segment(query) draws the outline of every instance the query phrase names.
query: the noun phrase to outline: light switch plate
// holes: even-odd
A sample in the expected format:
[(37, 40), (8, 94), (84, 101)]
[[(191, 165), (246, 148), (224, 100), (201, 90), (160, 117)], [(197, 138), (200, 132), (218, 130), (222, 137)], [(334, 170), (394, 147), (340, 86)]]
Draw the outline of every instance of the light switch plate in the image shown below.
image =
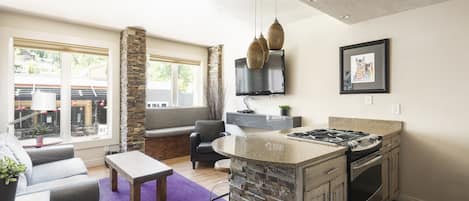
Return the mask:
[(401, 110), (401, 104), (393, 104), (392, 107), (392, 113), (395, 115), (400, 115), (402, 111)]
[(373, 103), (373, 96), (365, 96), (365, 104), (368, 105), (372, 105)]

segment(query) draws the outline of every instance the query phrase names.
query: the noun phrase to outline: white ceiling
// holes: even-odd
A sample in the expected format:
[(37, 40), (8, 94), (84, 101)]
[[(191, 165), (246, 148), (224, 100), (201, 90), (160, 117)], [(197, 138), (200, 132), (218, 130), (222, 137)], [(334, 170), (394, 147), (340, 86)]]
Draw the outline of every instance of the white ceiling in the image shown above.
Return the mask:
[(302, 0), (310, 5), (315, 8), (337, 19), (346, 23), (351, 24), (375, 18), (379, 17), (393, 14), (408, 10), (426, 6), (446, 1), (449, 0)]
[[(0, 0), (0, 9), (41, 16), (64, 21), (120, 30), (128, 26), (137, 26), (145, 28), (150, 35), (173, 40), (203, 45), (212, 45), (220, 43), (231, 34), (253, 34), (253, 24), (254, 0), (73, 0), (32, 0)], [(318, 14), (317, 10), (297, 0), (278, 0), (279, 19), (281, 23), (287, 23)], [(263, 4), (264, 26), (264, 32), (273, 20), (275, 0), (258, 0), (258, 5)]]

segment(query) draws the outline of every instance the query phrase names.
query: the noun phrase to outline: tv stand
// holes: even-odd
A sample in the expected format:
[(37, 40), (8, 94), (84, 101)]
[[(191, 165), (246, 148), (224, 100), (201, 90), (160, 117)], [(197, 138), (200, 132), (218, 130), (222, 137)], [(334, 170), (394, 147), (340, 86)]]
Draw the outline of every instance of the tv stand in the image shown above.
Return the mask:
[(288, 129), (302, 126), (302, 121), (300, 116), (293, 116), (295, 117), (285, 116), (265, 115), (248, 113), (244, 113), (226, 112), (226, 120), (227, 124), (232, 124), (240, 126), (240, 127), (253, 128), (272, 130), (277, 130)]

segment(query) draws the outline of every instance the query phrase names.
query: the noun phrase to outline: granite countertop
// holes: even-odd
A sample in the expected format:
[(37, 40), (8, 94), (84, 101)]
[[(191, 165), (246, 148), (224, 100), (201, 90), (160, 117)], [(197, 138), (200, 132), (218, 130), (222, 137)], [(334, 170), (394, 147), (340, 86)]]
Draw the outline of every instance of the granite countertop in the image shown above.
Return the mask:
[(384, 138), (389, 138), (393, 136), (397, 135), (401, 133), (403, 129), (403, 122), (399, 121), (380, 120), (370, 119), (351, 118), (339, 117), (329, 117), (329, 127), (331, 128), (351, 130), (361, 131), (381, 136)]
[(233, 135), (220, 138), (214, 141), (212, 144), (214, 150), (219, 153), (229, 157), (239, 158), (252, 161), (271, 164), (291, 166), (299, 166), (323, 159), (337, 156), (344, 155), (346, 151), (346, 147), (326, 145), (308, 142), (304, 142), (287, 138), (286, 134), (296, 131), (312, 129), (303, 127), (304, 128), (299, 128), (277, 131), (273, 131), (254, 133), (250, 133), (246, 135)]

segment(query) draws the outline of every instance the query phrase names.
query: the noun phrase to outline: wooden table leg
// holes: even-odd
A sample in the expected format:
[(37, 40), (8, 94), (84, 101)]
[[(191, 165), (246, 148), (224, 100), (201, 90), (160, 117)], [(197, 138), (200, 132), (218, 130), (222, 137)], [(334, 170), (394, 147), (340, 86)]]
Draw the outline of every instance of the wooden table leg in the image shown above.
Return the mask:
[(117, 171), (115, 169), (111, 168), (110, 167), (110, 171), (111, 187), (112, 191), (114, 192), (118, 190), (118, 184)]
[(141, 184), (139, 183), (132, 183), (134, 184), (129, 184), (131, 185), (130, 200), (131, 201), (140, 201), (141, 189)]
[(167, 195), (167, 182), (166, 177), (162, 177), (157, 179), (157, 201), (166, 201)]

